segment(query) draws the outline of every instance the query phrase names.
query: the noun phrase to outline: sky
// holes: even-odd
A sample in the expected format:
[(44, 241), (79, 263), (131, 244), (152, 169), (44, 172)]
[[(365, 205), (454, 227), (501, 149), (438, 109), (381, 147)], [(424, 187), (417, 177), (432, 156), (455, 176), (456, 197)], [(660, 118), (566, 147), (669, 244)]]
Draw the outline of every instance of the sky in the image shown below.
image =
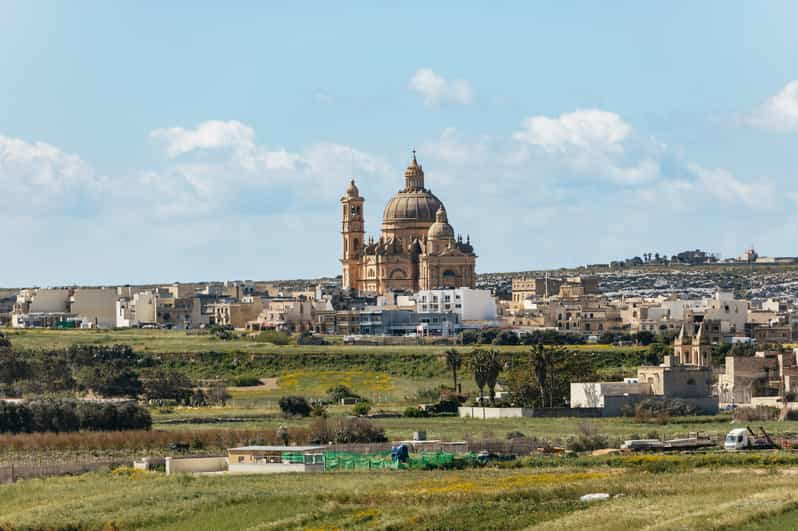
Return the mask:
[(652, 251), (668, 255), (694, 247), (733, 257), (752, 245), (764, 256), (798, 256), (798, 31), (798, 3), (773, 1), (565, 2), (405, 2), (390, 6), (373, 2), (38, 1), (0, 0), (0, 213), (4, 228), (0, 250), (0, 286), (108, 284), (239, 279), (292, 279), (340, 274), (340, 198), (353, 177), (365, 199), (366, 232), (378, 237), (384, 203), (403, 185), (403, 172), (415, 147), (429, 188), (444, 201), (454, 231), (473, 239), (479, 272), (516, 271), (600, 263)]

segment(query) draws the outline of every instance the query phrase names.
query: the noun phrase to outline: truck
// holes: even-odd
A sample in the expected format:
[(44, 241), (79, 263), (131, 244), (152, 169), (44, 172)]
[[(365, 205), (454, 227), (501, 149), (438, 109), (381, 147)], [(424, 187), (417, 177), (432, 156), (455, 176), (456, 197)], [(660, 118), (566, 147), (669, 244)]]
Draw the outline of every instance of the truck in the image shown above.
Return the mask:
[(750, 427), (733, 429), (727, 435), (724, 444), (724, 449), (728, 451), (733, 451), (755, 449), (770, 449), (778, 447), (764, 429), (760, 426), (761, 435), (757, 435)]

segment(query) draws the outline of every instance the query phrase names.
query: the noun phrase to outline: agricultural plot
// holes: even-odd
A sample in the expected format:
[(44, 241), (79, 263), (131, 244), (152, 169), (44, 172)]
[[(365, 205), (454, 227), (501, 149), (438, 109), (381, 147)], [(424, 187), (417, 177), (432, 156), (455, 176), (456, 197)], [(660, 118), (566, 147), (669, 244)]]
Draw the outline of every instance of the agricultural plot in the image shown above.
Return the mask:
[[(455, 471), (387, 471), (326, 473), (322, 482), (318, 475), (292, 474), (277, 476), (171, 476), (127, 470), (42, 480), (30, 480), (0, 487), (0, 522), (23, 528), (122, 528), (182, 530), (315, 528), (364, 529), (525, 529), (769, 529), (768, 522), (780, 523), (793, 521), (798, 495), (794, 482), (794, 470), (735, 466), (655, 473), (633, 468), (584, 467), (572, 468), (475, 469)], [(598, 492), (610, 494), (608, 501), (582, 502), (580, 496)]]

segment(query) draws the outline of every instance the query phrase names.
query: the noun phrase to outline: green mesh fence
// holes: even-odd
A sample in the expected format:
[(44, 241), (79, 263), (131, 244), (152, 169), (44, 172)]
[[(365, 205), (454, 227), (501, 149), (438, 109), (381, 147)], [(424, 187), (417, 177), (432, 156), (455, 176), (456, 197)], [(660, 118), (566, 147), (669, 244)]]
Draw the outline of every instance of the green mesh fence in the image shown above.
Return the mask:
[(305, 462), (304, 455), (305, 454), (293, 452), (284, 452), (281, 454), (282, 462), (286, 463), (290, 463), (301, 464)]
[(346, 452), (327, 451), (325, 455), (325, 470), (329, 471), (340, 470), (370, 470), (393, 469), (421, 469), (458, 468), (466, 466), (477, 466), (479, 461), (475, 452), (457, 455), (447, 452), (424, 452), (410, 455), (407, 463), (400, 463), (392, 461), (390, 452), (385, 452), (370, 454), (358, 454)]

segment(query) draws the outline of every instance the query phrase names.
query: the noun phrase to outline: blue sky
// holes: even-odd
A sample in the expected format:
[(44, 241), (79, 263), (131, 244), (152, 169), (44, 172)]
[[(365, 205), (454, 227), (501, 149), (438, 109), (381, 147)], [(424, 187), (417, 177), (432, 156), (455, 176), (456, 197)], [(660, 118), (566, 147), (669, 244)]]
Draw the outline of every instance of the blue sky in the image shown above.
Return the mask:
[(367, 230), (376, 236), (384, 203), (400, 186), (411, 147), (416, 147), (430, 188), (444, 200), (455, 231), (473, 236), (481, 272), (579, 265), (650, 252), (670, 253), (698, 247), (732, 257), (752, 243), (763, 255), (798, 255), (798, 183), (795, 178), (798, 131), (798, 5), (793, 2), (496, 2), (485, 4), (407, 2), (390, 8), (370, 2), (284, 4), (176, 2), (42, 2), (5, 1), (0, 19), (0, 208), (6, 219), (0, 285), (296, 278), (339, 273), (339, 198), (353, 175), (366, 199)]

